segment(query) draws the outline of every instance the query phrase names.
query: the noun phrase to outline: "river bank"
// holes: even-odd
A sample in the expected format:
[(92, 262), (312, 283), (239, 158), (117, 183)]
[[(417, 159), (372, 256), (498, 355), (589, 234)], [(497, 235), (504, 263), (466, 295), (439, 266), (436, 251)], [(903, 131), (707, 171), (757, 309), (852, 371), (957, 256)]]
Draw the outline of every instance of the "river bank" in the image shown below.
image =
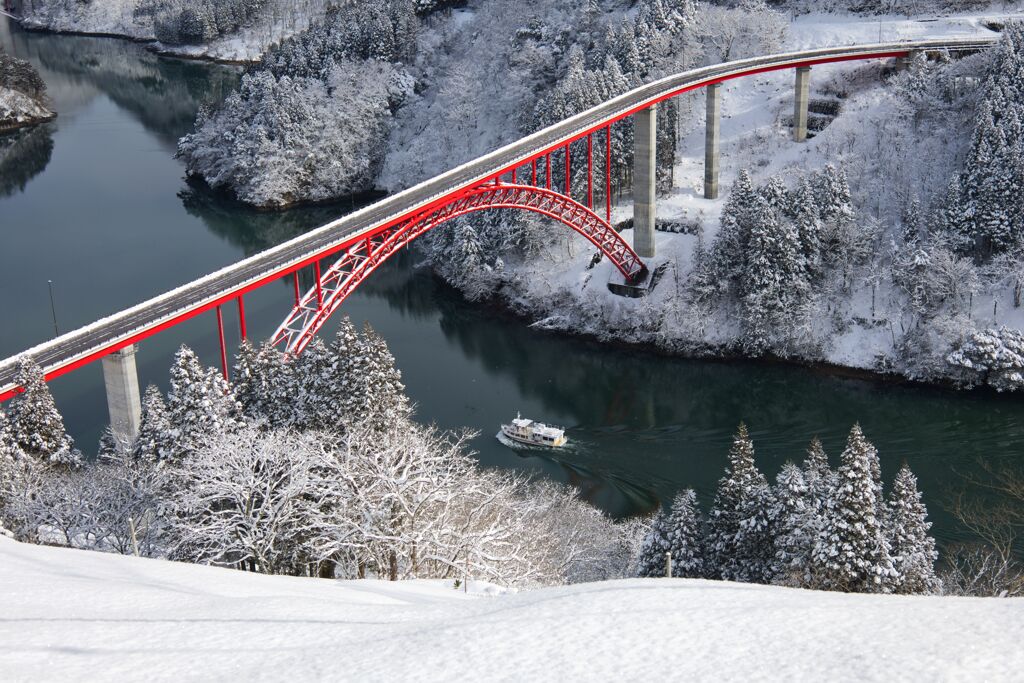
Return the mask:
[(328, 4), (322, 0), (303, 0), (299, 2), (280, 0), (265, 0), (246, 23), (232, 31), (197, 44), (174, 44), (161, 42), (158, 26), (162, 12), (171, 10), (158, 4), (129, 0), (89, 3), (80, 3), (51, 0), (23, 8), (19, 22), (24, 30), (69, 35), (126, 39), (140, 43), (155, 54), (184, 59), (212, 62), (227, 65), (245, 66), (258, 62), (268, 48), (302, 31), (326, 12)]

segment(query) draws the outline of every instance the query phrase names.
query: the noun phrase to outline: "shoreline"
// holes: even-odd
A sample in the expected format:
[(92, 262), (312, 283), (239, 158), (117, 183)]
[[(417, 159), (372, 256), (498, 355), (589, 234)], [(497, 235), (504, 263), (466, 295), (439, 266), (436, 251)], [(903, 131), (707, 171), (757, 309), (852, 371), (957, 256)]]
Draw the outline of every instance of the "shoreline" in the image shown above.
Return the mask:
[(206, 54), (193, 54), (186, 52), (180, 52), (166, 46), (155, 38), (134, 36), (127, 34), (111, 32), (98, 32), (55, 28), (25, 20), (12, 19), (19, 27), (27, 32), (69, 36), (73, 36), (122, 40), (144, 46), (148, 50), (159, 57), (192, 61), (213, 63), (228, 66), (246, 67), (258, 63), (260, 59), (244, 60), (219, 58)]
[(951, 381), (929, 381), (912, 379), (904, 375), (842, 365), (823, 360), (792, 359), (769, 355), (753, 357), (724, 350), (719, 353), (697, 354), (674, 351), (649, 342), (632, 342), (617, 338), (602, 339), (591, 333), (570, 331), (556, 328), (534, 327), (537, 320), (532, 319), (528, 312), (515, 310), (499, 294), (477, 302), (467, 300), (460, 290), (449, 283), (429, 265), (425, 264), (432, 276), (444, 287), (456, 294), (463, 303), (495, 317), (525, 323), (530, 330), (606, 349), (637, 352), (660, 357), (695, 362), (707, 362), (734, 365), (744, 364), (798, 368), (819, 376), (869, 383), (881, 387), (901, 386), (906, 388), (939, 392), (960, 397), (980, 396), (997, 397), (1005, 401), (1023, 401), (1024, 396), (1016, 392), (999, 392), (985, 384), (970, 388), (961, 388)]
[(0, 135), (4, 135), (25, 129), (54, 121), (58, 115), (54, 112), (50, 112), (48, 117), (38, 117), (25, 121), (16, 121), (8, 123), (0, 122)]

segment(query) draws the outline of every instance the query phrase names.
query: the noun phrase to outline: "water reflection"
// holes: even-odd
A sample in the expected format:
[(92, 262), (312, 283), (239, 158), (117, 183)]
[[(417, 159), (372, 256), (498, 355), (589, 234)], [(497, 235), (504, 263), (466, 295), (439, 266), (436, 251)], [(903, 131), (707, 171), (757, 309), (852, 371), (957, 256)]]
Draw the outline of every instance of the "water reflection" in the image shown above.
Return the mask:
[(162, 58), (131, 42), (114, 39), (66, 35), (55, 39), (51, 34), (23, 31), (4, 17), (0, 22), (0, 47), (10, 54), (30, 61), (36, 66), (47, 85), (49, 96), (57, 113), (64, 115), (80, 109), (91, 102), (98, 92), (104, 94), (139, 121), (145, 128), (156, 135), (168, 151), (175, 150), (179, 138), (191, 131), (199, 106), (219, 103), (236, 87), (241, 75), (241, 68)]
[(52, 123), (47, 123), (5, 134), (0, 134), (0, 197), (9, 196), (24, 190), (29, 180), (44, 171), (51, 159), (53, 151)]

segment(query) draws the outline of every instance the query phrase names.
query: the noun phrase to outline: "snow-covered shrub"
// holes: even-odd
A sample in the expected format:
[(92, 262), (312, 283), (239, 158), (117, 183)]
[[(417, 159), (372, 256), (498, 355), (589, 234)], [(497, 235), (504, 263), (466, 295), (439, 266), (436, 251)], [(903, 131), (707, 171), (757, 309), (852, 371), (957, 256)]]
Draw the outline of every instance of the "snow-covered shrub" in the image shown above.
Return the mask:
[(946, 567), (940, 575), (943, 594), (948, 595), (988, 597), (1024, 597), (1024, 568), (1019, 561), (1008, 557), (989, 546), (977, 545), (959, 545), (948, 550), (945, 562)]
[(989, 385), (999, 391), (1015, 391), (1024, 387), (1024, 334), (1019, 330), (1003, 327), (996, 329), (991, 328), (981, 331), (975, 331), (968, 335), (959, 348), (948, 356), (948, 362), (954, 367), (967, 369), (970, 378), (969, 383)]
[(74, 470), (59, 471), (36, 469), (25, 470), (4, 492), (3, 521), (23, 541), (102, 551), (149, 556), (158, 554), (161, 531), (161, 521), (157, 512), (159, 497), (157, 471), (152, 463), (120, 458), (115, 460), (109, 459)]

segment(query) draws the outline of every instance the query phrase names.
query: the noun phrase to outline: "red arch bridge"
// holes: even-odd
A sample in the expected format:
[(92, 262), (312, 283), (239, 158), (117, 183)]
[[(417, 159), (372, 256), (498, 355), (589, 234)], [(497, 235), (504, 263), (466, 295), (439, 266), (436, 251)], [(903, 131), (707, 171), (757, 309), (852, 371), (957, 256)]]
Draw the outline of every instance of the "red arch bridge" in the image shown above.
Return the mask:
[[(244, 294), (282, 278), (294, 278), (295, 302), (271, 341), (283, 350), (300, 353), (334, 311), (385, 260), (425, 232), (454, 218), (485, 209), (523, 210), (546, 216), (582, 234), (613, 263), (626, 283), (636, 283), (648, 275), (643, 259), (654, 257), (654, 193), (656, 104), (702, 87), (707, 89), (707, 138), (705, 165), (705, 197), (718, 197), (718, 129), (720, 83), (731, 79), (780, 70), (795, 70), (794, 137), (798, 143), (806, 138), (809, 71), (814, 65), (860, 60), (895, 59), (900, 67), (915, 53), (931, 51), (976, 51), (992, 46), (994, 38), (972, 37), (828, 48), (735, 61), (676, 74), (638, 88), (303, 235), (123, 311), (39, 345), (0, 363), (0, 402), (21, 391), (15, 381), (17, 360), (26, 355), (41, 365), (48, 381), (103, 357), (113, 427), (132, 434), (137, 429), (139, 400), (132, 353), (137, 342), (207, 311), (216, 313), (223, 371), (228, 374), (221, 306), (237, 302), (241, 334), (245, 338)], [(629, 117), (635, 117), (633, 174), (634, 232), (632, 246), (610, 225), (613, 164), (611, 127)], [(574, 197), (567, 179), (562, 187), (552, 187), (552, 168), (559, 166), (565, 179), (586, 163), (586, 192)], [(299, 286), (299, 271), (312, 266), (315, 284), (303, 294)], [(570, 156), (570, 143), (586, 141), (586, 161)], [(594, 207), (595, 184), (604, 198), (604, 207)], [(320, 263), (331, 257), (334, 262), (323, 272)], [(605, 171), (596, 178), (595, 165)]]

